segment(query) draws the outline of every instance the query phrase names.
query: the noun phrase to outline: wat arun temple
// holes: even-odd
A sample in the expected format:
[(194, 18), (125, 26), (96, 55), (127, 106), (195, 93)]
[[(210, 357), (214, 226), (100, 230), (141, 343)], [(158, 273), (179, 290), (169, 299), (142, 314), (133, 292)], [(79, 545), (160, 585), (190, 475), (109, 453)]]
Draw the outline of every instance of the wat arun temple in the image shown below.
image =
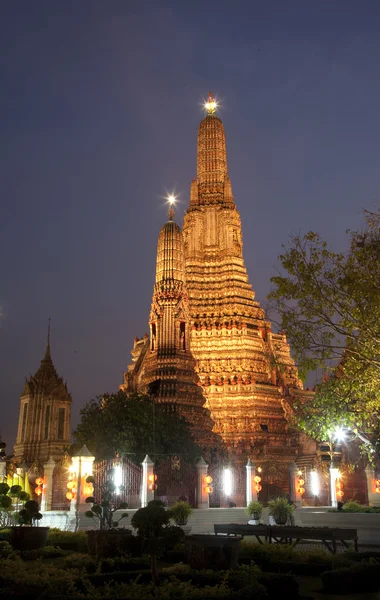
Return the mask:
[[(197, 143), (197, 174), (191, 184), (189, 204), (181, 227), (175, 221), (174, 201), (170, 203), (168, 219), (159, 232), (156, 262), (156, 274), (149, 320), (149, 335), (134, 340), (132, 359), (120, 387), (124, 392), (149, 394), (156, 403), (162, 403), (188, 420), (194, 437), (207, 461), (223, 461), (242, 473), (248, 459), (257, 465), (265, 464), (273, 470), (272, 482), (280, 492), (289, 492), (289, 464), (306, 471), (314, 468), (317, 460), (317, 444), (292, 426), (292, 407), (295, 401), (309, 398), (314, 393), (304, 389), (290, 352), (285, 333), (274, 333), (262, 307), (255, 299), (244, 262), (241, 221), (228, 172), (225, 128), (217, 113), (217, 104), (211, 93), (205, 105), (207, 113), (199, 125)], [(21, 399), (18, 431), (14, 454), (15, 464), (36, 461), (42, 463), (50, 458), (57, 460), (70, 442), (71, 396), (52, 363), (49, 338), (46, 353), (37, 373), (27, 381)]]
[(159, 233), (156, 264), (156, 275), (149, 321), (150, 334), (141, 339), (135, 338), (132, 354), (133, 361), (125, 375), (121, 390), (154, 394), (155, 401), (173, 407), (190, 422), (196, 440), (204, 450), (221, 440), (233, 464), (242, 463), (249, 458), (256, 463), (272, 460), (286, 476), (288, 465), (303, 456), (303, 463), (311, 463), (316, 447), (315, 443), (289, 426), (294, 398), (300, 399), (313, 393), (304, 391), (284, 333), (276, 334), (255, 297), (244, 263), (241, 219), (234, 200), (231, 181), (228, 173), (225, 127), (216, 113), (217, 104), (210, 93), (206, 106), (207, 114), (199, 125), (197, 144), (197, 175), (191, 184), (189, 205), (181, 228), (175, 221), (173, 203), (169, 210), (169, 219)]

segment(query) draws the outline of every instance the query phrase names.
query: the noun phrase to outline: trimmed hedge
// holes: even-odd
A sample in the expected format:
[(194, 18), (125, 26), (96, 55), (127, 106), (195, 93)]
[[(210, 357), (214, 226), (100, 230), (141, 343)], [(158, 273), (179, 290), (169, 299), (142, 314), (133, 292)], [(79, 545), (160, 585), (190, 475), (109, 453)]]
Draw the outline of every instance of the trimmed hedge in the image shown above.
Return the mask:
[(63, 550), (71, 550), (75, 552), (83, 553), (87, 553), (88, 549), (87, 539), (87, 535), (85, 531), (70, 532), (68, 531), (62, 531), (58, 529), (50, 529), (47, 541), (47, 545), (61, 548)]
[(324, 591), (333, 594), (346, 594), (358, 592), (375, 592), (380, 589), (379, 568), (379, 564), (356, 564), (348, 568), (325, 572), (321, 576)]

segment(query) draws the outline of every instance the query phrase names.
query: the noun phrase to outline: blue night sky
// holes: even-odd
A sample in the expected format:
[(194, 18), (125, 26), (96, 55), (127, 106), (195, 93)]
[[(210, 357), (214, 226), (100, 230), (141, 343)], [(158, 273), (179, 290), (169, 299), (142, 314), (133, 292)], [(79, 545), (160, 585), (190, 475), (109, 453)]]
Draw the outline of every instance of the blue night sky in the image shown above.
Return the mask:
[(134, 336), (142, 336), (147, 328), (154, 275), (157, 235), (166, 218), (165, 192), (174, 190), (181, 199), (176, 218), (180, 224), (189, 199), (189, 185), (196, 172), (196, 134), (202, 114), (201, 103), (211, 89), (223, 104), (219, 113), (226, 127), (229, 170), (236, 203), (242, 217), (245, 261), (256, 298), (264, 304), (280, 252), (292, 232), (316, 230), (336, 249), (346, 247), (345, 229), (361, 227), (361, 208), (374, 209), (378, 203), (380, 184), (380, 75), (380, 4), (375, 0), (290, 0), (193, 2), (150, 0), (13, 1), (0, 4), (0, 166), (1, 170), (0, 255), (0, 432), (12, 450), (24, 377), (36, 371), (44, 352), (48, 317), (52, 319), (52, 356), (59, 374), (66, 379), (73, 398), (73, 427), (82, 404), (100, 393), (116, 390), (128, 365)]

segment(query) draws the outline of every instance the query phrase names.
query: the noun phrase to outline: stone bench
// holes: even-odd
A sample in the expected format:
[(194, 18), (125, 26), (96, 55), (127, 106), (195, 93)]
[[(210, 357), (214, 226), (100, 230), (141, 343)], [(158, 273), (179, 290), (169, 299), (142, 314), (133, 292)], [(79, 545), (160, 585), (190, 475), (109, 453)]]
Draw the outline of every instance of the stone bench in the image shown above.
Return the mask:
[(268, 528), (266, 524), (259, 525), (237, 524), (214, 524), (214, 531), (215, 535), (222, 534), (229, 536), (232, 535), (238, 535), (244, 538), (244, 536), (254, 536), (260, 544), (263, 544), (262, 538), (267, 541), (268, 532)]
[(323, 527), (282, 526), (269, 526), (268, 533), (269, 543), (290, 543), (294, 547), (302, 540), (314, 540), (321, 541), (330, 552), (336, 554), (336, 543), (341, 542), (345, 548), (349, 547), (346, 541), (354, 541), (355, 552), (358, 552), (358, 535), (356, 529), (350, 529)]
[(263, 544), (262, 538), (270, 543), (291, 544), (295, 547), (301, 540), (314, 540), (321, 541), (328, 550), (332, 553), (336, 554), (336, 543), (341, 542), (345, 548), (349, 548), (347, 541), (354, 541), (354, 546), (356, 553), (358, 550), (358, 535), (356, 529), (321, 527), (283, 526), (252, 525), (236, 524), (214, 524), (214, 531), (215, 535), (222, 534), (227, 535), (252, 536), (256, 537), (259, 543)]

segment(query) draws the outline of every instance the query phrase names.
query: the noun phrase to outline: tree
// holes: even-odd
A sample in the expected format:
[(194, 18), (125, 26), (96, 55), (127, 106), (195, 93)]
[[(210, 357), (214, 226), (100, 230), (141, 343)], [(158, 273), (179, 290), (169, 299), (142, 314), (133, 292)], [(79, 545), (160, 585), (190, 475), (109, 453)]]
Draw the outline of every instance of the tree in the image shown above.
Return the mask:
[(170, 524), (170, 512), (165, 509), (165, 504), (158, 500), (153, 500), (145, 507), (138, 509), (132, 518), (131, 524), (137, 531), (138, 536), (144, 540), (144, 552), (151, 556), (151, 568), (152, 578), (155, 585), (159, 585), (159, 578), (157, 566), (157, 559), (167, 550), (184, 540), (184, 533), (181, 528)]
[(194, 458), (200, 455), (200, 451), (193, 440), (187, 421), (164, 405), (154, 403), (153, 399), (148, 396), (136, 394), (130, 396), (122, 391), (112, 394), (106, 394), (84, 405), (80, 412), (81, 420), (74, 433), (74, 437), (77, 447), (86, 444), (97, 460), (109, 459), (118, 454), (133, 454), (140, 461), (147, 453), (152, 457), (167, 454), (184, 454)]
[(301, 376), (305, 377), (308, 371), (321, 367), (325, 372), (324, 382), (318, 385), (314, 399), (309, 403), (300, 402), (294, 407), (299, 426), (316, 439), (331, 439), (332, 431), (339, 425), (357, 432), (362, 445), (368, 449), (368, 443), (379, 425), (380, 391), (380, 215), (365, 212), (366, 226), (361, 232), (349, 232), (349, 247), (346, 253), (334, 253), (317, 233), (310, 232), (303, 236), (292, 236), (290, 246), (279, 256), (284, 272), (270, 279), (274, 285), (268, 297), (280, 315), (281, 328), (285, 329)]

